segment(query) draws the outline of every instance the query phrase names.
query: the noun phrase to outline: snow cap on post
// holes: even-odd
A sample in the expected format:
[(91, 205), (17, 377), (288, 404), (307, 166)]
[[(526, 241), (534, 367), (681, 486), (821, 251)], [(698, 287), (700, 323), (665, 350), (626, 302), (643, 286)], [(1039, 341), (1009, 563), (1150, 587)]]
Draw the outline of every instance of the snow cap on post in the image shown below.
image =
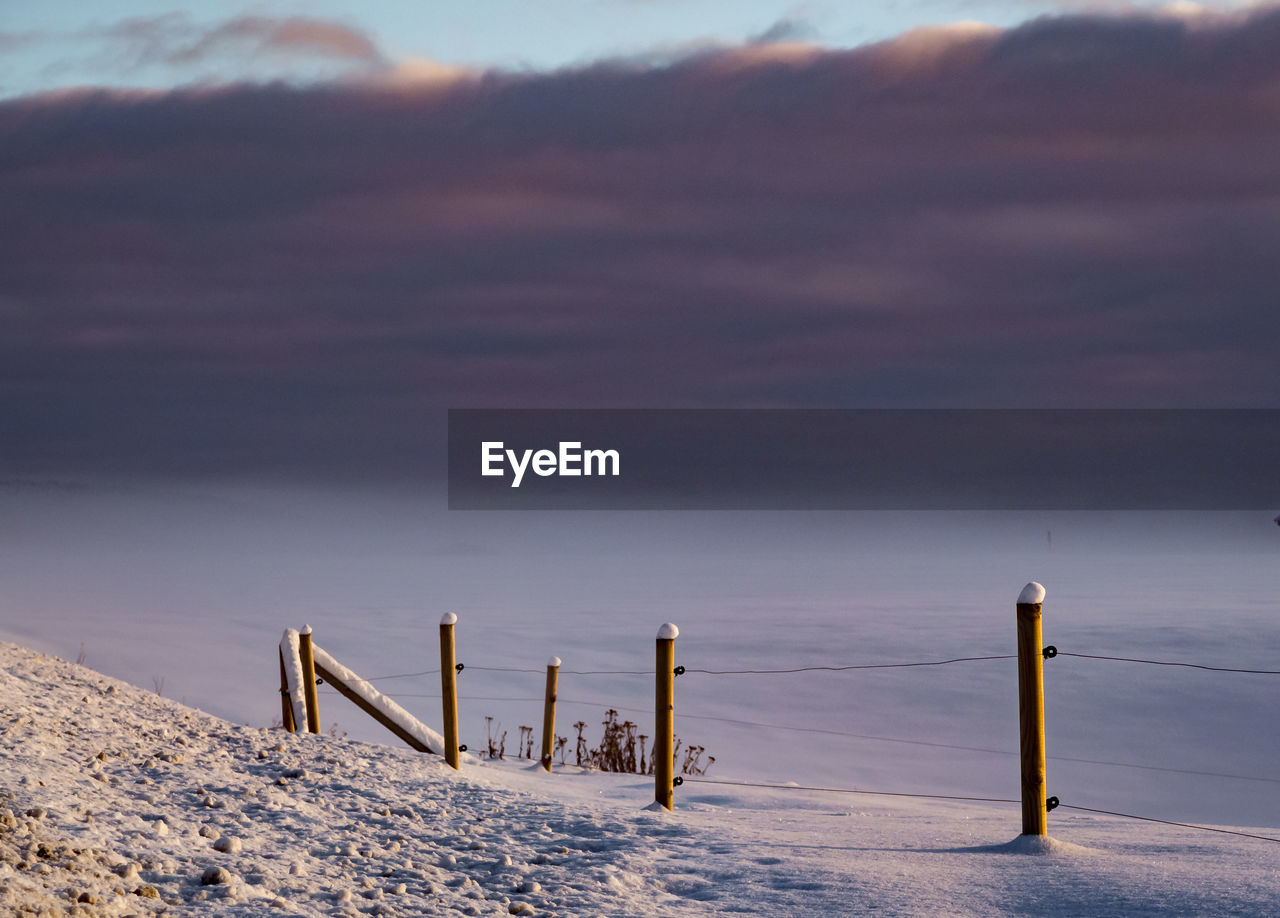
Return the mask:
[(1044, 600), (1046, 593), (1045, 588), (1038, 582), (1033, 581), (1026, 584), (1019, 595), (1017, 602), (1019, 605), (1026, 604), (1039, 604)]
[(307, 623), (299, 633), (303, 635), (308, 635), (312, 634), (312, 627)]
[(547, 665), (551, 667), (560, 667), (562, 663), (561, 659), (557, 656), (552, 656), (549, 660)]
[(667, 622), (662, 625), (658, 631), (657, 638), (661, 640), (672, 640), (678, 637), (679, 633), (677, 626), (673, 623)]
[(453, 625), (457, 623), (457, 617), (455, 613), (449, 612), (443, 615), (440, 624), (443, 625)]

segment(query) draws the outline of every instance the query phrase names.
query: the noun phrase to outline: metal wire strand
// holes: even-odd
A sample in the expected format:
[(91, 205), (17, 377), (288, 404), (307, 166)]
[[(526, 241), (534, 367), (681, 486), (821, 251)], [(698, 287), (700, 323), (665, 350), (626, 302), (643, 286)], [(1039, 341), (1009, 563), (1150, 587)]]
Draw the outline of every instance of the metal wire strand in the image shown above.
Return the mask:
[(991, 655), (987, 656), (964, 657), (935, 661), (912, 662), (883, 664), (869, 664), (830, 666), (814, 666), (783, 669), (753, 670), (716, 670), (687, 668), (685, 672), (715, 675), (739, 675), (748, 674), (753, 675), (782, 674), (821, 671), (837, 672), (842, 671), (940, 666), (956, 663), (995, 660), (1016, 659), (1016, 655)]
[(877, 791), (788, 784), (777, 784), (758, 782), (742, 782), (686, 776), (683, 783), (696, 783), (787, 790), (796, 790), (865, 795), (915, 798), (1016, 804), (1021, 802), (1014, 799), (898, 792)]
[(1223, 667), (1184, 662), (1177, 662), (1087, 654), (1059, 651), (1057, 655), (1061, 656), (1110, 661), (1126, 662), (1173, 667), (1180, 667), (1219, 672), (1273, 675), (1280, 675), (1280, 671)]
[(1174, 826), (1243, 837), (1280, 843), (1280, 838), (1194, 824), (1173, 821), (1075, 805), (1060, 803), (1061, 808), (1150, 822)]

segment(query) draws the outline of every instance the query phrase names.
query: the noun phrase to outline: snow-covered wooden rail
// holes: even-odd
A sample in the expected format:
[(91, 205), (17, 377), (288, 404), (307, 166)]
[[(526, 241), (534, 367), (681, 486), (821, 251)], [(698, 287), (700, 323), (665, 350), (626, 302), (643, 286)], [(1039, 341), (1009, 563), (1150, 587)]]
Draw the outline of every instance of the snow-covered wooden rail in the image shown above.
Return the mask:
[[(290, 716), (285, 717), (285, 728), (294, 731), (301, 724), (306, 723), (310, 732), (319, 733), (318, 701), (313, 700), (316, 675), (371, 716), (412, 748), (422, 752), (441, 754), (447, 746), (440, 734), (423, 724), (392, 699), (382, 694), (367, 680), (360, 677), (310, 640), (311, 635), (309, 626), (301, 632), (293, 629), (286, 630), (280, 644), (282, 675), (282, 690)], [(308, 678), (304, 652), (308, 644), (315, 675)], [(312, 692), (305, 691), (309, 682)]]

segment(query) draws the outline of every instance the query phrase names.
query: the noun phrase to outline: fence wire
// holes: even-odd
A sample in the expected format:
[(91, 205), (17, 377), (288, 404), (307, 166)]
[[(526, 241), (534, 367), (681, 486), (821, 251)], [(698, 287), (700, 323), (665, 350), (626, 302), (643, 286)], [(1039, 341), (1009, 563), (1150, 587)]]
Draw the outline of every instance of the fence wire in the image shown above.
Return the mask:
[(1270, 675), (1280, 675), (1280, 671), (1224, 667), (1185, 662), (1167, 661), (1087, 654), (1062, 651), (1058, 651), (1057, 655), (1076, 658), (1144, 664), (1171, 667), (1182, 667), (1217, 672)]
[[(1008, 798), (996, 798), (882, 791), (754, 782), (745, 782), (697, 777), (683, 777), (683, 784), (708, 784), (796, 791), (807, 791), (858, 795), (984, 802), (1018, 804), (1022, 801)], [(1064, 803), (1059, 803), (1057, 807), (1096, 814), (1156, 823), (1190, 829), (1280, 843), (1280, 838), (1209, 826), (1167, 820)]]
[[(1016, 653), (952, 658), (941, 660), (870, 664), (819, 665), (772, 669), (718, 670), (700, 668), (683, 668), (683, 673), (710, 675), (768, 675), (813, 672), (833, 672), (942, 666), (959, 663), (1016, 659)], [(1270, 670), (1228, 667), (1180, 661), (1168, 661), (1083, 653), (1058, 650), (1056, 656), (1106, 661), (1189, 668), (1207, 671), (1245, 674), (1280, 675), (1280, 670)], [(595, 676), (600, 675), (654, 675), (654, 670), (571, 670), (562, 668), (558, 670), (561, 675)], [(411, 672), (380, 675), (358, 680), (367, 683), (440, 674), (440, 669), (436, 668)], [(464, 669), (499, 673), (544, 674), (546, 669), (465, 665)]]

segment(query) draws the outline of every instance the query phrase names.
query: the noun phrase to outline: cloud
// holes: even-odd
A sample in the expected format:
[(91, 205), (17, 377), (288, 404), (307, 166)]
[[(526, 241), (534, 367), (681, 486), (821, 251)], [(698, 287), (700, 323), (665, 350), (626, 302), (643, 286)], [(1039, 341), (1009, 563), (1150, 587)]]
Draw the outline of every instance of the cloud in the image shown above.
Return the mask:
[(818, 37), (819, 31), (811, 22), (798, 18), (788, 17), (779, 20), (764, 31), (750, 40), (750, 44), (798, 43), (811, 42)]
[(0, 31), (0, 54), (11, 52), (42, 40), (42, 33), (30, 32), (8, 32)]
[(303, 17), (279, 19), (259, 16), (242, 16), (227, 21), (205, 30), (195, 41), (171, 50), (166, 58), (172, 63), (185, 63), (200, 60), (228, 50), (244, 53), (270, 52), (294, 55), (315, 56), (374, 64), (383, 62), (383, 56), (372, 39), (363, 31), (341, 24)]
[(387, 62), (372, 38), (363, 30), (346, 24), (303, 16), (281, 17), (246, 15), (210, 23), (198, 22), (184, 12), (172, 12), (155, 16), (130, 18), (105, 26), (96, 26), (81, 30), (73, 36), (101, 44), (107, 57), (128, 68), (160, 64), (171, 67), (187, 67), (227, 58), (252, 59), (266, 55), (286, 60), (312, 60), (381, 67)]
[(549, 74), (434, 73), (417, 82), (384, 78), (315, 86), (250, 85), (151, 93), (73, 92), (0, 102), (0, 278), (1, 474), (22, 477), (85, 473), (345, 475), (382, 479), (419, 474), (433, 452), (445, 406), (1278, 406), (1274, 253), (1280, 241), (1280, 98), (1280, 12), (1262, 9), (1244, 17), (1052, 17), (1007, 31), (970, 27), (918, 32), (862, 49), (777, 55), (755, 46), (700, 53), (659, 68), (607, 63)]
[(388, 85), (421, 86), (431, 84), (445, 84), (465, 79), (478, 78), (484, 73), (480, 69), (457, 65), (449, 64), (422, 57), (406, 57), (398, 60), (384, 68), (368, 72), (366, 76), (375, 81)]

